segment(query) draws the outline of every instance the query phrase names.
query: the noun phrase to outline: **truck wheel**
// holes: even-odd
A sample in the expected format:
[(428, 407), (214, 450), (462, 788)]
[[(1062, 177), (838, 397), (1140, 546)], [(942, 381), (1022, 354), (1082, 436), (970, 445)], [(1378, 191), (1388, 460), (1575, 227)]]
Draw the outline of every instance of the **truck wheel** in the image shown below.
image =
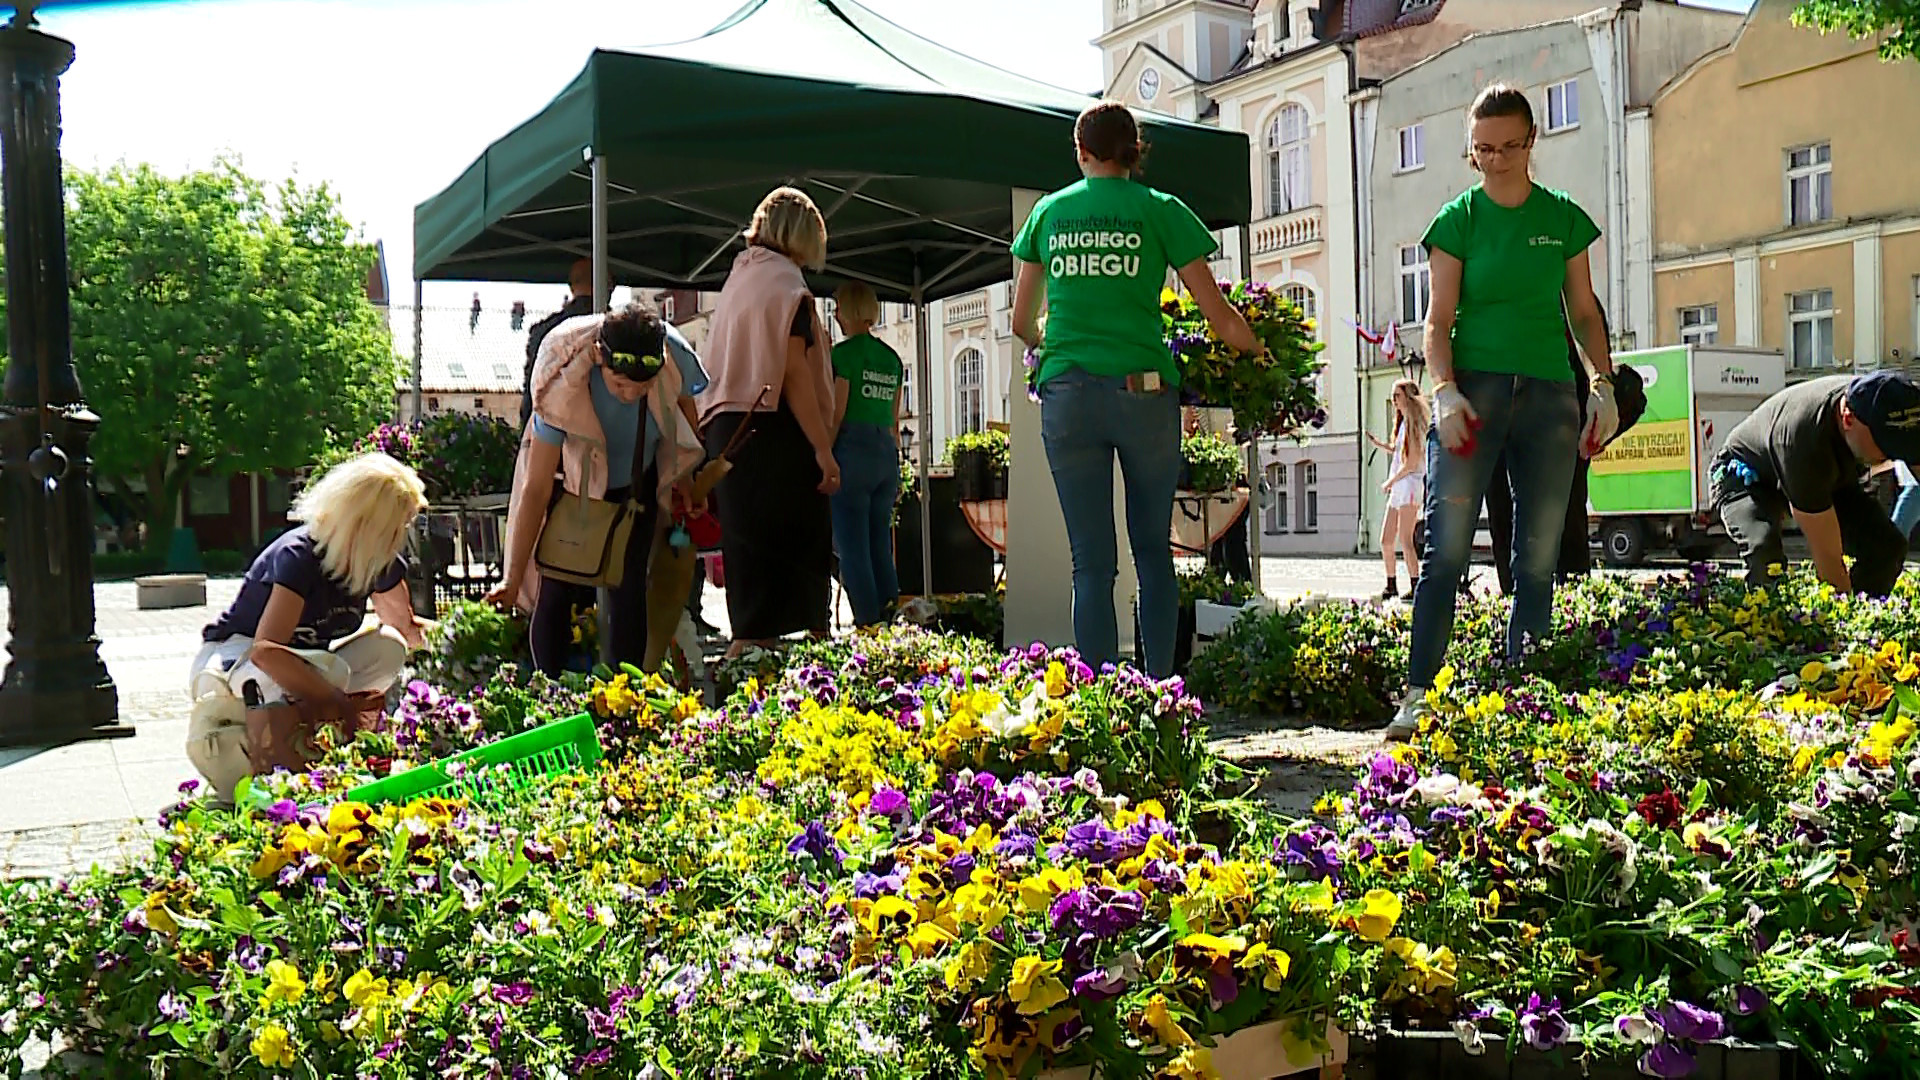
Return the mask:
[(1603, 557), (1608, 564), (1617, 567), (1637, 566), (1642, 562), (1646, 548), (1645, 533), (1639, 521), (1632, 519), (1604, 521), (1601, 526), (1600, 535)]

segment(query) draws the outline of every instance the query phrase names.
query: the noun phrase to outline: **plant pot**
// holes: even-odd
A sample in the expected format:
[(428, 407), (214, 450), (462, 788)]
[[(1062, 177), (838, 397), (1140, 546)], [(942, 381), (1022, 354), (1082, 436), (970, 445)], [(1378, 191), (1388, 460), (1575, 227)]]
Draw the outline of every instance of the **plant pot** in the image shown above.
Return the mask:
[(991, 462), (989, 455), (983, 450), (962, 450), (954, 455), (954, 475), (959, 501), (980, 501), (990, 498)]
[(1007, 499), (1009, 495), (1009, 472), (1003, 468), (990, 468), (987, 487), (988, 491), (988, 498), (1002, 500)]
[[(1325, 1053), (1315, 1053), (1308, 1048), (1290, 1044), (1282, 1035), (1294, 1019), (1284, 1018), (1215, 1037), (1211, 1054), (1213, 1066), (1223, 1080), (1263, 1080), (1312, 1072), (1327, 1080), (1340, 1077), (1348, 1057), (1348, 1036), (1330, 1022), (1325, 1025), (1324, 1039), (1328, 1045)], [(1040, 1072), (1035, 1080), (1098, 1080), (1100, 1074), (1093, 1065), (1059, 1068)]]
[(1219, 636), (1244, 612), (1257, 609), (1260, 605), (1258, 601), (1236, 606), (1201, 600), (1196, 603), (1193, 618), (1193, 632), (1206, 641)]
[[(1375, 1074), (1383, 1076), (1417, 1076), (1443, 1080), (1540, 1080), (1581, 1074), (1596, 1080), (1627, 1080), (1641, 1076), (1635, 1056), (1578, 1062), (1582, 1047), (1572, 1043), (1556, 1051), (1540, 1052), (1498, 1036), (1483, 1036), (1484, 1052), (1472, 1055), (1451, 1031), (1387, 1031), (1379, 1032), (1372, 1040)], [(1733, 1039), (1699, 1046), (1694, 1076), (1700, 1080), (1798, 1080), (1820, 1075), (1795, 1046), (1780, 1044), (1752, 1044)]]

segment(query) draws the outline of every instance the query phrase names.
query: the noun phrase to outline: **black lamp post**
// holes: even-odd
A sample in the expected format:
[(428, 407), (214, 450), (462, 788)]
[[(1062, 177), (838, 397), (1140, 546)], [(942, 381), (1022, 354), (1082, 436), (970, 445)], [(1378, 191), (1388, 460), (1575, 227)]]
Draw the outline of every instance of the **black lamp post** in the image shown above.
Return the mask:
[(0, 390), (0, 497), (4, 498), (11, 659), (0, 687), (0, 746), (38, 745), (131, 734), (132, 727), (118, 722), (117, 690), (99, 655), (93, 593), (93, 494), (88, 444), (100, 421), (87, 407), (72, 363), (69, 291), (61, 160), (58, 79), (75, 58), (72, 44), (33, 29), (33, 3), (26, 2), (0, 34), (0, 181), (3, 185), (9, 360)]

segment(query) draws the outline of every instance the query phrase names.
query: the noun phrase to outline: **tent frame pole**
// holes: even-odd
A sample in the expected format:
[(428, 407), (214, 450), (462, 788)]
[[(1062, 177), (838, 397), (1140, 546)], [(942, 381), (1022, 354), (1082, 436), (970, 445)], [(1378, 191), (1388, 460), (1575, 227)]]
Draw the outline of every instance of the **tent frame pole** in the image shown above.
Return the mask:
[(931, 379), (932, 371), (929, 315), (922, 285), (919, 259), (916, 252), (912, 296), (916, 312), (916, 379), (919, 385), (921, 406), (920, 433), (917, 449), (920, 496), (919, 501), (922, 581), (922, 595), (929, 597), (934, 596), (931, 527), (931, 445), (933, 440)]
[(599, 313), (608, 310), (610, 299), (608, 235), (608, 168), (605, 156), (595, 153), (591, 160), (591, 252), (594, 310)]
[[(1249, 503), (1246, 511), (1249, 558), (1252, 579), (1251, 584), (1256, 597), (1264, 596), (1261, 539), (1263, 529), (1261, 492), (1264, 482), (1264, 474), (1260, 463), (1259, 440), (1257, 435), (1246, 442), (1244, 452), (1249, 483)], [(1239, 268), (1242, 278), (1252, 280), (1251, 228), (1244, 225), (1238, 228)]]
[(411, 418), (417, 422), (422, 418), (423, 408), (423, 282), (416, 277), (413, 286), (412, 326), (413, 342), (411, 361)]

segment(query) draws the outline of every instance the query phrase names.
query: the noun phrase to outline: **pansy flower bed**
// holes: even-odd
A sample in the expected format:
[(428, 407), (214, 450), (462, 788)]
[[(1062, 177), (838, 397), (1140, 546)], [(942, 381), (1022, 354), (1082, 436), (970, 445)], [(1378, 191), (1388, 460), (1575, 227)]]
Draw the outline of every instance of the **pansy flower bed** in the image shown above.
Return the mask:
[[(1881, 608), (1804, 593), (1805, 621), (1780, 596), (1750, 600), (1709, 577), (1571, 590), (1558, 616), (1592, 637), (1648, 646), (1622, 681), (1550, 648), (1523, 672), (1489, 668), (1436, 689), (1434, 718), (1411, 745), (1379, 754), (1303, 822), (1234, 799), (1247, 783), (1207, 751), (1199, 702), (1182, 683), (1089, 668), (1068, 650), (1001, 653), (967, 641), (901, 629), (767, 658), (714, 710), (631, 671), (574, 687), (502, 672), (468, 694), (415, 685), (390, 725), (336, 749), (311, 773), (262, 781), (280, 800), (261, 813), (223, 812), (190, 797), (169, 811), (151, 859), (67, 882), (0, 884), (0, 963), (17, 974), (0, 992), (0, 1054), (53, 1035), (107, 1055), (115, 1075), (274, 1077), (1029, 1077), (1053, 1068), (1097, 1063), (1100, 1077), (1208, 1077), (1220, 1037), (1265, 1022), (1309, 1047), (1330, 1018), (1359, 1041), (1413, 1028), (1444, 1033), (1470, 1052), (1543, 1054), (1552, 1065), (1686, 1076), (1728, 1039), (1790, 1042), (1836, 1074), (1900, 1076), (1920, 1068), (1920, 902), (1910, 880), (1920, 849), (1920, 669)], [(371, 807), (339, 799), (356, 782), (583, 708), (599, 719), (606, 764), (485, 808), (437, 799)], [(1747, 660), (1696, 680), (1690, 646), (1704, 635)], [(1317, 662), (1339, 669), (1341, 638), (1321, 638)]]

